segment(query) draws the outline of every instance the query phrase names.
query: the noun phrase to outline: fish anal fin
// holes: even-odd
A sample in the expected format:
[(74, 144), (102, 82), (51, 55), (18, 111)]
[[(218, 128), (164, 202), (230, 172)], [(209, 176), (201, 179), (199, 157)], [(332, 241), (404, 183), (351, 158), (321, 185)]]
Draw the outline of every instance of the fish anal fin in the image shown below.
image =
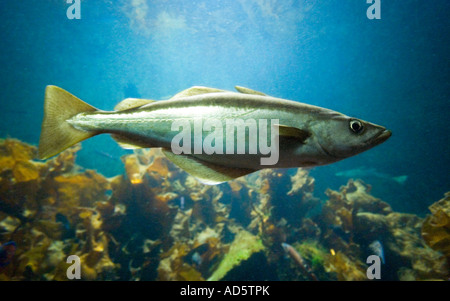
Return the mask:
[(118, 134), (112, 134), (111, 136), (122, 148), (127, 149), (152, 148), (150, 147), (154, 147), (147, 142), (135, 137), (130, 137)]
[(267, 96), (266, 94), (255, 90), (253, 90), (249, 88), (239, 86), (235, 86), (235, 89), (239, 92), (245, 94), (250, 94), (254, 95)]
[(114, 108), (115, 111), (122, 111), (134, 108), (140, 107), (147, 104), (154, 102), (154, 100), (143, 99), (133, 98), (126, 98), (117, 104)]
[(293, 138), (298, 140), (303, 144), (306, 140), (308, 138), (311, 136), (311, 132), (307, 131), (294, 127), (283, 125), (278, 124), (277, 126), (279, 131), (279, 135), (280, 137), (289, 138)]
[(237, 178), (251, 173), (255, 171), (250, 169), (228, 167), (215, 164), (198, 159), (192, 156), (184, 155), (177, 155), (168, 150), (163, 149), (163, 152), (168, 159), (180, 168), (187, 172), (198, 179), (200, 181), (205, 184), (214, 185), (229, 181)]
[(200, 86), (194, 86), (190, 88), (189, 88), (178, 93), (171, 98), (172, 99), (180, 98), (185, 97), (191, 96), (205, 94), (210, 93), (214, 93), (227, 92), (224, 90), (219, 89)]

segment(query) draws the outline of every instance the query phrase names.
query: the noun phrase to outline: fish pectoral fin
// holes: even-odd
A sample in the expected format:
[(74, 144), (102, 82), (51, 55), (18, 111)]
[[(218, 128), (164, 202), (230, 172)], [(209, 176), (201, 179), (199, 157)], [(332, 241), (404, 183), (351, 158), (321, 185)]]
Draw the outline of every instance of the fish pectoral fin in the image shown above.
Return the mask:
[(156, 101), (152, 100), (144, 99), (132, 98), (126, 98), (117, 104), (114, 108), (115, 111), (122, 111), (134, 108), (140, 107), (147, 104), (154, 102)]
[(218, 184), (235, 179), (242, 176), (255, 172), (255, 170), (241, 168), (237, 168), (229, 167), (218, 165), (198, 159), (194, 157), (186, 155), (177, 155), (168, 150), (163, 149), (163, 152), (168, 159), (180, 168), (187, 172), (198, 179), (202, 183), (210, 185), (214, 185)]
[(150, 148), (155, 146), (151, 145), (147, 142), (146, 142), (134, 137), (129, 137), (121, 135), (116, 134), (112, 134), (111, 136), (122, 148), (127, 149)]
[(273, 125), (277, 127), (278, 127), (279, 132), (279, 136), (283, 138), (293, 138), (298, 140), (303, 144), (305, 143), (306, 139), (310, 137), (311, 133), (307, 131), (297, 128), (294, 127), (277, 124), (278, 125)]
[(178, 93), (171, 98), (172, 99), (180, 98), (185, 97), (191, 96), (205, 94), (210, 93), (214, 93), (227, 92), (224, 90), (219, 89), (200, 86), (194, 86), (190, 88), (189, 88)]
[(244, 87), (239, 86), (235, 86), (235, 89), (239, 92), (245, 94), (251, 94), (256, 95), (267, 96), (266, 94), (261, 92)]

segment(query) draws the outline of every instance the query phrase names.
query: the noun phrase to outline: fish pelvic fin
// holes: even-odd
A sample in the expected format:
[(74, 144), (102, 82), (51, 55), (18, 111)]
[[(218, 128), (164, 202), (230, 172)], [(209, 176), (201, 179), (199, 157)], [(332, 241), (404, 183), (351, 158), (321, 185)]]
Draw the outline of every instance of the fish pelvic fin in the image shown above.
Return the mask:
[(56, 86), (46, 86), (45, 94), (44, 109), (44, 113), (38, 150), (38, 155), (39, 159), (47, 159), (59, 153), (73, 145), (97, 134), (98, 133), (79, 130), (68, 123), (67, 120), (76, 115), (83, 112), (90, 112), (97, 111), (97, 109), (81, 100), (63, 89)]
[(184, 154), (177, 155), (173, 153), (167, 149), (163, 149), (163, 152), (167, 159), (168, 159), (173, 163), (199, 180), (201, 183), (209, 185), (215, 185), (235, 179), (239, 177), (244, 176), (251, 173), (257, 171), (248, 169), (240, 168), (227, 167), (218, 165), (198, 159), (194, 157), (187, 155), (182, 155)]

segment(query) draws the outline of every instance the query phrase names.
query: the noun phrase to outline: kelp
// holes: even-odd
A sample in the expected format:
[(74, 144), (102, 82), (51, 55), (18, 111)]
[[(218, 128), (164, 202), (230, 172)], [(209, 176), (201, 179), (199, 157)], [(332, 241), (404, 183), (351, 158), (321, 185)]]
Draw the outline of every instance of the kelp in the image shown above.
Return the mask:
[(216, 281), (221, 279), (231, 270), (235, 267), (239, 265), (244, 261), (250, 258), (253, 254), (263, 250), (264, 246), (259, 238), (244, 230), (242, 230), (237, 233), (235, 238), (224, 258), (221, 262), (217, 269), (207, 280)]
[(0, 140), (0, 242), (14, 240), (18, 246), (10, 265), (0, 270), (0, 280), (67, 280), (66, 272), (69, 265), (66, 260), (69, 255), (78, 255), (81, 261), (81, 279), (86, 280), (218, 280), (246, 279), (248, 269), (263, 267), (267, 274), (250, 273), (254, 280), (308, 280), (291, 261), (287, 261), (281, 244), (289, 242), (303, 258), (320, 280), (366, 280), (366, 257), (372, 254), (368, 247), (375, 239), (382, 243), (389, 268), (382, 276), (389, 280), (407, 280), (448, 279), (449, 237), (449, 193), (440, 201), (430, 206), (431, 214), (424, 219), (412, 214), (394, 212), (389, 205), (371, 194), (371, 186), (359, 180), (351, 180), (337, 191), (326, 190), (327, 200), (321, 200), (314, 196), (314, 180), (307, 169), (285, 170), (268, 169), (216, 186), (205, 185), (173, 165), (158, 149), (138, 150), (122, 157), (125, 173), (108, 179), (95, 170), (87, 170), (76, 164), (76, 155), (81, 147), (77, 145), (46, 161), (36, 160), (36, 147), (14, 139)]
[(336, 274), (337, 280), (344, 281), (358, 281), (367, 280), (366, 273), (365, 274), (366, 266), (359, 260), (354, 258), (350, 258), (345, 254), (339, 251), (334, 254), (328, 255), (324, 263), (324, 268), (327, 273)]
[(444, 198), (430, 206), (429, 208), (432, 214), (427, 216), (423, 224), (422, 229), (422, 236), (427, 244), (433, 249), (441, 252), (450, 260), (450, 192), (446, 193)]
[[(370, 195), (370, 186), (359, 180), (350, 180), (346, 186), (341, 187), (339, 192), (328, 190), (327, 194), (330, 198), (323, 207), (322, 214), (315, 219), (321, 226), (324, 244), (331, 250), (332, 249), (335, 255), (327, 266), (327, 270), (336, 272), (338, 279), (345, 280), (361, 278), (359, 271), (361, 266), (360, 261), (372, 253), (368, 249), (368, 245), (376, 240), (381, 241), (390, 266), (389, 273), (384, 277), (390, 279), (401, 279), (403, 274), (418, 280), (435, 279), (445, 279), (447, 273), (446, 262), (439, 254), (426, 247), (425, 242), (419, 235), (423, 220), (418, 216), (411, 214), (394, 212), (388, 204)], [(354, 267), (349, 267), (352, 261), (356, 263)], [(410, 271), (405, 273), (406, 268)], [(346, 275), (350, 273), (354, 276)]]

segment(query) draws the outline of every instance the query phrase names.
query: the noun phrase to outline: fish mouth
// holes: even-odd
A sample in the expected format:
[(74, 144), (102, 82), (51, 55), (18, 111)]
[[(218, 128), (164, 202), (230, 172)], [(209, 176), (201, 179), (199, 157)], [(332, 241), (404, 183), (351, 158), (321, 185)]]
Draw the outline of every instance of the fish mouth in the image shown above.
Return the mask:
[(367, 140), (367, 144), (372, 145), (374, 146), (382, 143), (392, 136), (392, 132), (390, 130), (384, 129), (379, 133), (368, 141)]

